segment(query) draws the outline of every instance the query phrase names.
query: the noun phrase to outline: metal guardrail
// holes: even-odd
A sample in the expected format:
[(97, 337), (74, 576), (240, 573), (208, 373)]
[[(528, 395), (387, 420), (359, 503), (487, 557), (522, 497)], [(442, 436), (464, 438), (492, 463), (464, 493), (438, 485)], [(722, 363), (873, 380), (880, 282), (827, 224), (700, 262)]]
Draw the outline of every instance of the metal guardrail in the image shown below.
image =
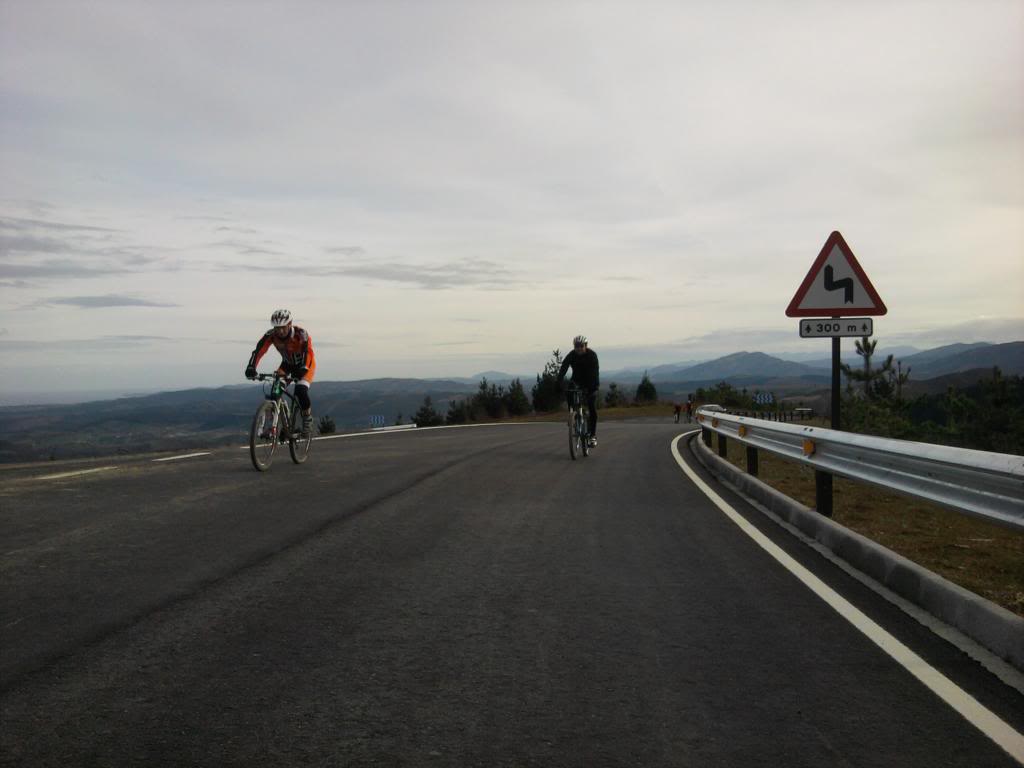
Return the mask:
[(705, 443), (710, 446), (712, 432), (719, 434), (719, 454), (724, 456), (728, 439), (735, 439), (747, 448), (748, 473), (757, 474), (757, 450), (765, 450), (814, 468), (817, 472), (841, 476), (883, 487), (1020, 529), (1024, 529), (1024, 457), (1020, 456), (870, 436), (822, 428), (773, 422), (698, 408), (697, 419), (701, 426)]

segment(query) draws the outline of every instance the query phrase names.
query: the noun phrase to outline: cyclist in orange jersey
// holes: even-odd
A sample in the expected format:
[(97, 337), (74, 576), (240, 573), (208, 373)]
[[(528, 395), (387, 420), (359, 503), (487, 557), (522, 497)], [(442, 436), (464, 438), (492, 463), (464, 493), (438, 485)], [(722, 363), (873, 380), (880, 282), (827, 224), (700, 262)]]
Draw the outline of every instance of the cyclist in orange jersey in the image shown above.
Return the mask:
[(265, 333), (253, 351), (245, 371), (246, 378), (252, 379), (256, 377), (256, 366), (272, 344), (282, 357), (281, 364), (277, 370), (295, 380), (295, 396), (299, 403), (303, 419), (303, 434), (308, 435), (312, 427), (311, 401), (309, 393), (316, 369), (316, 360), (311, 338), (306, 330), (292, 323), (291, 313), (285, 309), (278, 309), (271, 316), (273, 328)]

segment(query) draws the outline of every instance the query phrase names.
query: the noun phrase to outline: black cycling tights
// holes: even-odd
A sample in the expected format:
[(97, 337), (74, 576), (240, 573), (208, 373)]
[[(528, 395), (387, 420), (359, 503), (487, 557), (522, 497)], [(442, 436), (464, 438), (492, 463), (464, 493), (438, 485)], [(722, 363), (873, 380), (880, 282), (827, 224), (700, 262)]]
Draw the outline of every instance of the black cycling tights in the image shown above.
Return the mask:
[(309, 394), (309, 387), (304, 385), (296, 384), (294, 392), (300, 406), (303, 411), (308, 411), (311, 407), (311, 400)]
[(588, 427), (590, 435), (596, 437), (597, 417), (597, 394), (596, 390), (590, 390), (587, 394), (587, 402), (589, 421)]

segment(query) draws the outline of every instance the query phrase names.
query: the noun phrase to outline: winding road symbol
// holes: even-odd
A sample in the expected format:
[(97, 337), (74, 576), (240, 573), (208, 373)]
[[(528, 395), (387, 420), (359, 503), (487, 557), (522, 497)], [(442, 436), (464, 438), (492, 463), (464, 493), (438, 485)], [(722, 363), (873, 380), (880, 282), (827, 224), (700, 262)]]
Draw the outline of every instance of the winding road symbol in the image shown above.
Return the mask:
[[(786, 315), (792, 317), (847, 317), (853, 315), (879, 316), (887, 314), (887, 308), (853, 254), (849, 246), (838, 231), (833, 231), (825, 243), (786, 309)], [(838, 300), (841, 294), (844, 301)]]
[(830, 265), (824, 266), (824, 286), (827, 291), (832, 291), (844, 289), (844, 303), (848, 304), (853, 303), (854, 289), (854, 283), (852, 278), (848, 277), (838, 280), (834, 280), (834, 268)]

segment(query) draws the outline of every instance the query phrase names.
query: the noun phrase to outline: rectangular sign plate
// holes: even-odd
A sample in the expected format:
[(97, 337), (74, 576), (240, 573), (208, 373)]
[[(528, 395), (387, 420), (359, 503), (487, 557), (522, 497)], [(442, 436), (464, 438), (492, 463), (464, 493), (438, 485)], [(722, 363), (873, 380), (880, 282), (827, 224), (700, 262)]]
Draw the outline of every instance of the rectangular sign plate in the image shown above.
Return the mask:
[(800, 337), (805, 338), (863, 337), (873, 335), (873, 319), (869, 317), (844, 317), (840, 318), (802, 319), (799, 324)]

